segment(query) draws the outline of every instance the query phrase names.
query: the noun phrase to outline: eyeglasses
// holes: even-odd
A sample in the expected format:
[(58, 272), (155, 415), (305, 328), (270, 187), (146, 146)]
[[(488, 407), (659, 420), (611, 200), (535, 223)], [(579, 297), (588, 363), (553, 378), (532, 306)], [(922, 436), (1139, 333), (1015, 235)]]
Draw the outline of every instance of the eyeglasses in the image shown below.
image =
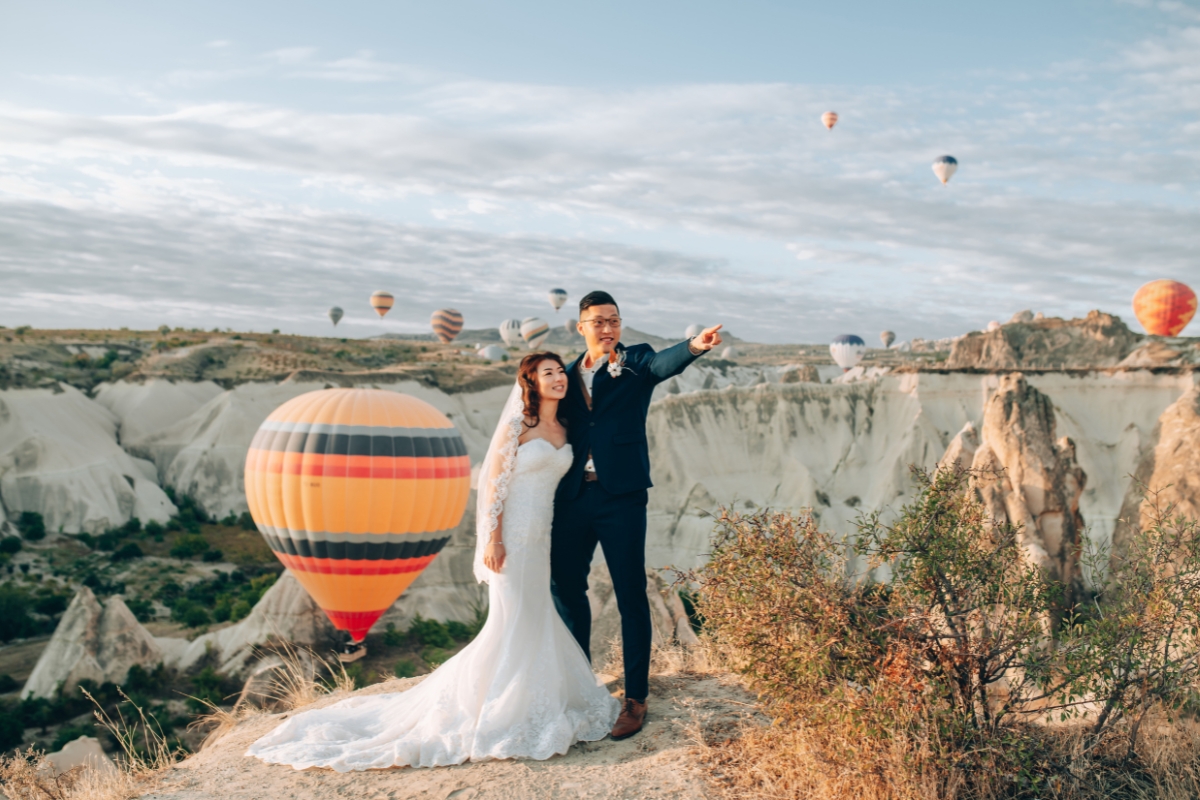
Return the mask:
[(581, 321), (589, 325), (595, 330), (601, 330), (606, 327), (610, 327), (615, 329), (621, 327), (621, 318), (617, 317), (611, 318), (598, 318)]

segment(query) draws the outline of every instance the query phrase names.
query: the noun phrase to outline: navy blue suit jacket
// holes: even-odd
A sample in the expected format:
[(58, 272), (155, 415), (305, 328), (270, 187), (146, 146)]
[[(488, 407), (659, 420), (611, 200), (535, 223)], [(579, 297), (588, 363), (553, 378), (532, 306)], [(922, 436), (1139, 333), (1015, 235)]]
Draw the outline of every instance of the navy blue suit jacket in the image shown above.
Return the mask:
[(567, 367), (568, 389), (562, 407), (574, 456), (572, 466), (560, 483), (557, 496), (561, 501), (576, 498), (582, 490), (584, 468), (590, 450), (601, 486), (610, 494), (622, 494), (647, 489), (652, 486), (645, 425), (653, 390), (657, 384), (680, 373), (699, 356), (692, 354), (686, 341), (656, 353), (650, 345), (618, 346), (626, 355), (622, 374), (614, 379), (604, 365), (595, 373), (592, 391), (592, 408), (588, 409), (578, 369), (584, 357), (580, 357)]

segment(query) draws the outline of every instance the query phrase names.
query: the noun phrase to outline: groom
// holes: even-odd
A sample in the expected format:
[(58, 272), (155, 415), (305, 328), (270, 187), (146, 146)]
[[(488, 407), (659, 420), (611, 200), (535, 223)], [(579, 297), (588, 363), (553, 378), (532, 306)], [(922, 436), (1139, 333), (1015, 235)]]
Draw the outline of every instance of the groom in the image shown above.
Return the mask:
[(652, 629), (646, 589), (645, 554), (647, 491), (651, 484), (645, 423), (653, 389), (659, 383), (682, 372), (692, 361), (721, 343), (720, 324), (657, 354), (647, 343), (626, 348), (620, 341), (622, 321), (616, 301), (607, 292), (593, 291), (581, 299), (577, 330), (586, 339), (587, 351), (567, 368), (568, 390), (561, 406), (574, 456), (573, 464), (562, 480), (556, 494), (551, 551), (551, 572), (560, 602), (565, 607), (574, 636), (590, 659), (591, 610), (587, 594), (588, 576), (597, 541), (601, 545), (611, 576), (621, 618), (625, 681), (625, 700), (611, 736), (620, 740), (640, 732), (646, 716)]

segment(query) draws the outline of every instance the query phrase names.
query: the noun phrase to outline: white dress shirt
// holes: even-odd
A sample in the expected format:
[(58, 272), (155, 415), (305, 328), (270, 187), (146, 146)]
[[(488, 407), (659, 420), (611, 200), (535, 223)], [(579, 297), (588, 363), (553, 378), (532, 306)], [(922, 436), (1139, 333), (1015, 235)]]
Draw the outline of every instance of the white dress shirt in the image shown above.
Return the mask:
[[(593, 395), (593, 385), (595, 376), (600, 366), (600, 361), (589, 367), (587, 363), (588, 358), (585, 356), (579, 367), (581, 377), (587, 392), (589, 407), (591, 404), (591, 399)], [(595, 473), (594, 461), (589, 451), (589, 456), (584, 468), (585, 472)]]

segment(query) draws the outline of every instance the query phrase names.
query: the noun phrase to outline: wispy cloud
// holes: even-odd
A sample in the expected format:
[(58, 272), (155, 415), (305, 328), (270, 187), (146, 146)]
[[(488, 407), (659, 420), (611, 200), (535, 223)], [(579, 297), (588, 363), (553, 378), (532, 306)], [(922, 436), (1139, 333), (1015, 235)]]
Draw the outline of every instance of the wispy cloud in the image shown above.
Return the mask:
[[(703, 314), (728, 320), (740, 335), (766, 340), (817, 340), (834, 331), (891, 327), (906, 335), (952, 335), (1029, 306), (1053, 314), (1079, 314), (1095, 306), (1122, 312), (1137, 284), (1159, 275), (1198, 280), (1194, 232), (1200, 228), (1200, 151), (1195, 146), (1195, 107), (1200, 104), (1200, 28), (1178, 27), (1123, 51), (1112, 63), (1060, 65), (1046, 75), (987, 76), (965, 87), (839, 88), (839, 127), (827, 132), (817, 121), (830, 88), (786, 84), (662, 86), (626, 91), (468, 81), (381, 61), (371, 52), (329, 59), (313, 47), (287, 47), (238, 67), (263, 78), (388, 86), (375, 113), (323, 112), (262, 103), (184, 102), (138, 114), (89, 115), (0, 105), (0, 222), (19, 245), (0, 253), (6, 284), (0, 315), (28, 312), (50, 325), (59, 293), (123, 298), (119, 284), (140, 299), (128, 313), (147, 315), (156, 297), (199, 325), (253, 324), (263, 308), (300, 329), (317, 325), (313, 310), (338, 291), (363, 293), (388, 280), (404, 283), (413, 311), (396, 310), (397, 324), (422, 325), (433, 306), (453, 303), (489, 324), (539, 300), (548, 283), (615, 286), (648, 319), (641, 327), (672, 332)], [(957, 155), (963, 167), (947, 188), (936, 183), (928, 164), (943, 152)], [(162, 97), (190, 84), (178, 77), (157, 84)], [(150, 270), (151, 278), (126, 281), (131, 263)], [(127, 313), (106, 300), (92, 304), (96, 314)]]

